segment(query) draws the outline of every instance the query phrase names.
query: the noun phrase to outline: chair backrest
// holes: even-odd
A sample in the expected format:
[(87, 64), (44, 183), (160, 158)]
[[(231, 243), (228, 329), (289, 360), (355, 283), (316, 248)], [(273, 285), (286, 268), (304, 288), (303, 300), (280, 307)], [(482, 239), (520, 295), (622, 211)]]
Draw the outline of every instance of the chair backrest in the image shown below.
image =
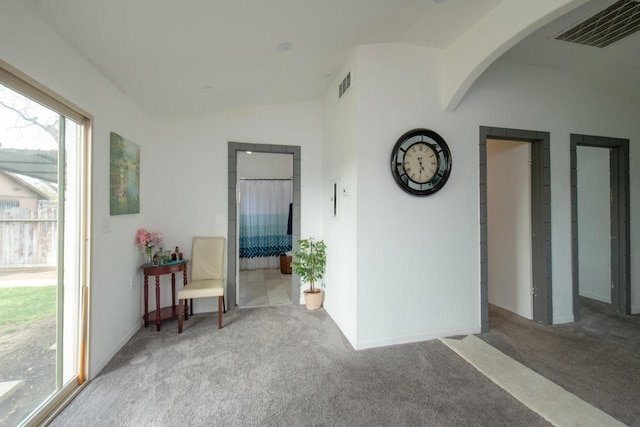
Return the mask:
[(198, 280), (209, 279), (222, 280), (224, 275), (224, 253), (225, 237), (209, 237), (193, 236), (191, 259), (191, 280)]

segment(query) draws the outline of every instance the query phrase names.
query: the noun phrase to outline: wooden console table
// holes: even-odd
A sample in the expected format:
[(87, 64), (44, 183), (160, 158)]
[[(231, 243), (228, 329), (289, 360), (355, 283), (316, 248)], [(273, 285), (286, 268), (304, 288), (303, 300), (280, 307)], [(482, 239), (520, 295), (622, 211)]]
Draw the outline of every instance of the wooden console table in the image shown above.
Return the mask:
[[(178, 307), (175, 300), (176, 293), (175, 288), (175, 273), (183, 271), (183, 286), (187, 284), (187, 267), (188, 259), (181, 262), (155, 266), (149, 265), (141, 265), (144, 273), (144, 314), (143, 318), (145, 327), (147, 327), (150, 319), (155, 319), (157, 331), (161, 331), (161, 320), (172, 318), (178, 316)], [(160, 308), (160, 275), (171, 274), (172, 298), (172, 306)], [(155, 276), (155, 285), (156, 311), (148, 312), (148, 276)]]

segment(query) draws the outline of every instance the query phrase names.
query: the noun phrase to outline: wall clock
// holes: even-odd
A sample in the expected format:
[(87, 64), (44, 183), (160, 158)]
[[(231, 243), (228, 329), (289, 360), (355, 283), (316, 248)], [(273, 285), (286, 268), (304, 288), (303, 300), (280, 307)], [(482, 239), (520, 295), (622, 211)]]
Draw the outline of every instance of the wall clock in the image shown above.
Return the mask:
[(423, 196), (431, 194), (441, 189), (449, 177), (452, 165), (452, 160), (450, 150), (444, 139), (434, 131), (426, 129), (414, 129), (403, 134), (396, 143), (391, 154), (391, 170), (396, 183), (405, 191), (413, 195)]

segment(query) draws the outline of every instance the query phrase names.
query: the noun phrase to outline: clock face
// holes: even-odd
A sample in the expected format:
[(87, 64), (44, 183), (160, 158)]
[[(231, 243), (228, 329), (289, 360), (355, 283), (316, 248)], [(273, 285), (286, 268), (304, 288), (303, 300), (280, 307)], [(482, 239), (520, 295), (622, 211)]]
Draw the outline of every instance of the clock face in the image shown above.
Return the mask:
[(431, 181), (436, 174), (438, 167), (438, 158), (436, 153), (431, 146), (423, 142), (419, 142), (410, 146), (404, 154), (404, 159), (403, 168), (409, 178), (413, 181), (420, 184), (424, 184), (429, 181)]
[(442, 137), (433, 131), (425, 129), (416, 129), (403, 134), (395, 144), (391, 157), (391, 167), (394, 178), (400, 187), (405, 191), (414, 195), (426, 195), (434, 193), (443, 187), (449, 176), (452, 164), (450, 150)]

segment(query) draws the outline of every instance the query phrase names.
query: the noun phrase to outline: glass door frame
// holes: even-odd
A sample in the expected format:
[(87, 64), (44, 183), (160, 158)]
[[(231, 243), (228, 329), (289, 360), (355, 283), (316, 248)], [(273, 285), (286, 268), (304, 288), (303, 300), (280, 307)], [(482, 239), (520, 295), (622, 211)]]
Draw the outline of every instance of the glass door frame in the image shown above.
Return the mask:
[[(56, 392), (31, 413), (21, 424), (27, 426), (46, 425), (86, 384), (88, 378), (89, 356), (90, 307), (89, 303), (91, 260), (91, 175), (92, 117), (88, 113), (0, 59), (0, 83), (46, 107), (57, 112), (63, 117), (76, 122), (79, 126), (76, 178), (77, 208), (76, 238), (74, 243), (78, 244), (76, 266), (78, 292), (77, 317), (78, 326), (76, 339), (77, 345), (75, 358), (77, 367), (72, 379), (62, 385), (63, 361), (60, 356), (62, 349), (57, 349), (56, 364)], [(58, 304), (63, 304), (63, 272), (60, 266), (65, 262), (63, 257), (65, 220), (64, 211), (65, 185), (58, 185), (58, 259), (57, 296)], [(65, 177), (65, 142), (62, 136), (59, 141), (59, 156), (58, 177)], [(57, 307), (57, 319), (56, 342), (61, 343), (63, 333), (62, 310)], [(65, 120), (60, 120), (60, 126), (63, 131)], [(62, 178), (59, 184), (65, 184)]]

